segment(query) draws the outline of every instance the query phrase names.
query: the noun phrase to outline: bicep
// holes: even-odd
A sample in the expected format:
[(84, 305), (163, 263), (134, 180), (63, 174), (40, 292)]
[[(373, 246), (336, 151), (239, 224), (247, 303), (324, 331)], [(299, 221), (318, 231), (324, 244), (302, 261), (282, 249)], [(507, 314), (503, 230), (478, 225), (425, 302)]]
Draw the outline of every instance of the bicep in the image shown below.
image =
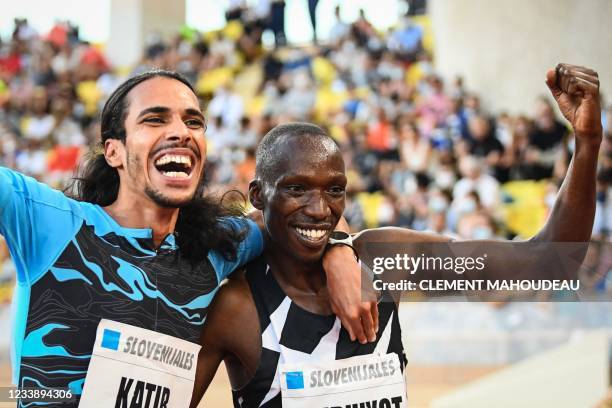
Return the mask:
[(191, 407), (196, 407), (199, 403), (215, 375), (219, 366), (225, 355), (225, 351), (214, 341), (214, 337), (212, 337), (213, 331), (207, 330), (205, 325), (200, 342), (202, 346), (198, 356), (194, 386)]
[(362, 269), (373, 281), (380, 280), (387, 282), (399, 282), (406, 279), (411, 280), (418, 280), (426, 276), (433, 278), (439, 271), (428, 271), (427, 275), (414, 272), (415, 265), (406, 258), (420, 260), (432, 256), (441, 250), (447, 250), (437, 245), (451, 242), (452, 238), (439, 234), (417, 231), (396, 227), (385, 227), (374, 229), (366, 230), (356, 235), (354, 242), (362, 262)]
[(200, 343), (201, 347), (198, 357), (192, 402), (191, 406), (196, 407), (199, 403), (215, 375), (220, 364), (226, 355), (227, 351), (226, 342), (226, 328), (230, 325), (225, 316), (229, 315), (227, 308), (229, 304), (224, 297), (227, 285), (224, 285), (217, 294), (209, 309), (208, 315), (200, 337)]
[(354, 235), (354, 242), (361, 248), (373, 243), (380, 243), (404, 245), (427, 243), (444, 243), (454, 241), (451, 237), (433, 233), (418, 231), (397, 227), (384, 227), (374, 229), (364, 230)]
[[(248, 311), (247, 283), (240, 273), (236, 278), (223, 285), (220, 289), (211, 305), (200, 339), (201, 348), (198, 359), (192, 405), (196, 407), (214, 377), (221, 362), (228, 357), (234, 356), (238, 357), (244, 355), (245, 339), (248, 333), (247, 329), (250, 320), (254, 320), (252, 316)], [(236, 336), (236, 332), (241, 332), (243, 336)]]
[(426, 256), (435, 248), (432, 244), (441, 243), (447, 243), (453, 240), (449, 237), (432, 233), (421, 232), (403, 228), (395, 227), (385, 227), (362, 231), (354, 236), (354, 245), (361, 259), (376, 273), (375, 267), (377, 262), (389, 258), (394, 258), (399, 254), (422, 254)]

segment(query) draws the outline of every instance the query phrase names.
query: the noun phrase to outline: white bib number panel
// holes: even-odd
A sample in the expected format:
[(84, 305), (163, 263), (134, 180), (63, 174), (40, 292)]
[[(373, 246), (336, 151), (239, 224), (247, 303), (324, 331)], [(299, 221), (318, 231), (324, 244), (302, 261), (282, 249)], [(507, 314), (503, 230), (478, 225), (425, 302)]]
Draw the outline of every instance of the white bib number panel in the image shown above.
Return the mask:
[(122, 407), (138, 406), (152, 408), (189, 407), (193, 389), (198, 355), (201, 346), (175, 337), (109, 320), (105, 319), (100, 321), (79, 407), (83, 408), (98, 407)]
[(286, 408), (343, 408), (357, 406), (384, 408), (407, 408), (407, 401), (405, 383), (398, 356), (394, 353), (387, 354), (375, 354), (360, 356), (329, 362), (323, 362), (303, 364), (280, 364), (280, 376), (282, 400), (282, 406)]

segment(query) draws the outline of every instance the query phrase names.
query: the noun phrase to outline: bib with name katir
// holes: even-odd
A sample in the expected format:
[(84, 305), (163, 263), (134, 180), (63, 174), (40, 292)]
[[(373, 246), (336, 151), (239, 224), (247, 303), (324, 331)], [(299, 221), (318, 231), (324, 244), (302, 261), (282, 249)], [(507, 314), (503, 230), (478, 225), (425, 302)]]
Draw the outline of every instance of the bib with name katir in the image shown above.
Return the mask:
[(188, 407), (192, 396), (198, 355), (201, 346), (175, 337), (109, 320), (103, 318), (98, 325), (95, 343), (85, 382), (79, 407), (106, 407), (127, 408), (135, 406), (153, 408)]

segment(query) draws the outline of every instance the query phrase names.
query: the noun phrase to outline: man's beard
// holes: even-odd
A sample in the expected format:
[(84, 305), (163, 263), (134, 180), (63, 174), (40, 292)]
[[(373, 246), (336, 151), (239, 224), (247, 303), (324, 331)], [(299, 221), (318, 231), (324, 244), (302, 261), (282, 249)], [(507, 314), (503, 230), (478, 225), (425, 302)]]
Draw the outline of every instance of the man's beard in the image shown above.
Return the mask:
[[(184, 207), (193, 202), (198, 197), (202, 195), (203, 188), (202, 184), (204, 179), (204, 172), (202, 172), (195, 192), (191, 197), (184, 199), (173, 199), (165, 195), (160, 191), (147, 184), (144, 189), (145, 194), (157, 205), (163, 208), (171, 209)], [(129, 177), (133, 177), (133, 174), (136, 174), (140, 166), (141, 161), (138, 156), (131, 155), (128, 151), (127, 156), (127, 163), (128, 161), (127, 169)]]
[(196, 194), (195, 194), (189, 198), (180, 200), (175, 200), (162, 194), (159, 190), (154, 189), (149, 186), (145, 186), (145, 194), (157, 205), (163, 208), (180, 208), (185, 206), (193, 202), (195, 198)]
[(145, 186), (144, 192), (154, 203), (163, 208), (181, 208), (186, 206), (192, 203), (203, 196), (204, 188), (204, 174), (203, 171), (198, 184), (198, 186), (195, 191), (190, 197), (183, 199), (173, 199), (165, 195), (160, 191), (156, 189), (149, 185)]

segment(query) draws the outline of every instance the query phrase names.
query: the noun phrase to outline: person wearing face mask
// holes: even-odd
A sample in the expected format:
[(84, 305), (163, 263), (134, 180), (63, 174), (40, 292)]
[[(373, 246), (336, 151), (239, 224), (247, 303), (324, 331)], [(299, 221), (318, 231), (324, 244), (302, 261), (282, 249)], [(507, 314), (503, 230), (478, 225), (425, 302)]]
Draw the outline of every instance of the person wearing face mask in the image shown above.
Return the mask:
[(463, 215), (459, 220), (457, 227), (458, 235), (461, 239), (472, 240), (489, 240), (495, 238), (493, 222), (488, 214), (482, 211), (473, 211)]
[(460, 200), (457, 206), (457, 211), (461, 214), (469, 214), (482, 209), (481, 201), (477, 193), (471, 191), (464, 197)]
[(444, 190), (448, 190), (452, 189), (456, 181), (457, 176), (452, 163), (442, 163), (440, 167), (436, 172), (434, 181), (437, 187)]
[[(458, 230), (458, 224), (462, 218), (477, 212), (486, 212), (481, 202), (479, 195), (474, 191), (470, 191), (463, 196), (455, 198), (448, 213), (448, 219), (449, 225), (454, 230)], [(464, 235), (464, 238), (469, 238), (470, 234)]]
[(427, 227), (427, 231), (431, 231), (437, 234), (445, 235), (453, 238), (455, 235), (448, 227), (449, 223), (448, 216), (449, 204), (451, 200), (450, 194), (442, 190), (434, 190), (431, 194), (429, 200), (429, 211)]

